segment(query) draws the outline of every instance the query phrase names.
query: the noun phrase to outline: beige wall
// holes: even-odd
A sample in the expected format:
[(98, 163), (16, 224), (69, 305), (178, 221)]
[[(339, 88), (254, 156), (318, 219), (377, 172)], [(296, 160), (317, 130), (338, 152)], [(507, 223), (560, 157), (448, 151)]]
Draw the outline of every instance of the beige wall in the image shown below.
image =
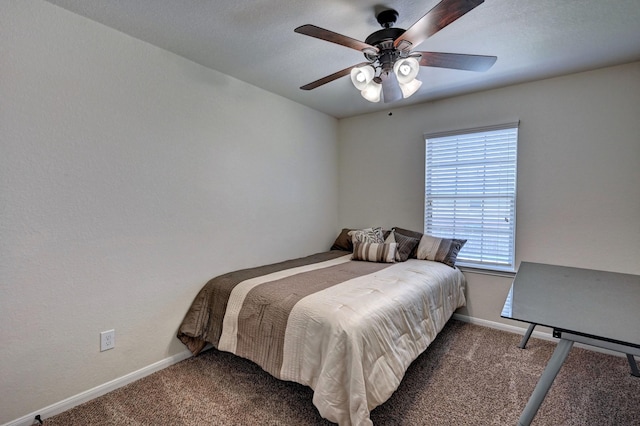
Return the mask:
[[(325, 250), (336, 235), (337, 223), (337, 120), (191, 62), (39, 0), (1, 1), (0, 7), (0, 424), (11, 421), (184, 351), (185, 347), (175, 338), (176, 330), (193, 297), (207, 279), (222, 272)], [(99, 353), (99, 331), (116, 329), (116, 349)]]
[[(423, 230), (424, 174), (424, 133), (497, 124), (520, 120), (516, 251), (517, 261), (533, 261), (640, 274), (640, 62), (468, 95), (430, 103), (344, 119), (339, 122), (340, 158), (339, 222), (343, 227), (400, 226), (417, 230)], [(469, 306), (460, 312), (482, 320), (500, 321), (499, 314), (511, 280), (505, 278), (467, 273)]]

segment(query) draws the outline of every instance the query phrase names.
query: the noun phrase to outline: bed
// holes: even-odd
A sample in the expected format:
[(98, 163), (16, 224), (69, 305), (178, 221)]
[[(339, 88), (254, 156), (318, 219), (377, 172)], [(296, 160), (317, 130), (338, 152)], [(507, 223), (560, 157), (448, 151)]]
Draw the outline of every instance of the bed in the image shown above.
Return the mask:
[(465, 305), (465, 278), (457, 268), (438, 261), (409, 258), (398, 261), (397, 244), (391, 261), (362, 261), (356, 255), (359, 244), (353, 250), (333, 250), (282, 262), (228, 273), (210, 280), (196, 296), (178, 331), (178, 337), (195, 356), (209, 344), (221, 351), (226, 351), (253, 361), (274, 377), (308, 386), (314, 390), (313, 402), (323, 417), (340, 425), (371, 425), (370, 411), (387, 400), (397, 388), (411, 362), (427, 348), (444, 326), (456, 309)]

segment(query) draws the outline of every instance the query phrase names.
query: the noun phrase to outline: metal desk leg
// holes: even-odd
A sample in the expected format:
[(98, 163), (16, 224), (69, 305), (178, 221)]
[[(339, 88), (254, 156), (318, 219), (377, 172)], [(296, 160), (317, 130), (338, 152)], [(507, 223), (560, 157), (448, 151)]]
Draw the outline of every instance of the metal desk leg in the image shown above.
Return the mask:
[(573, 345), (573, 341), (562, 339), (560, 340), (539, 380), (522, 413), (518, 422), (518, 426), (529, 426), (536, 414), (546, 395)]
[(537, 324), (533, 323), (531, 323), (528, 327), (528, 328), (519, 346), (522, 349), (524, 349), (534, 329)]
[(631, 375), (636, 377), (640, 377), (640, 372), (636, 363), (634, 356), (630, 354), (626, 354), (627, 356), (628, 361), (630, 365), (631, 371)]

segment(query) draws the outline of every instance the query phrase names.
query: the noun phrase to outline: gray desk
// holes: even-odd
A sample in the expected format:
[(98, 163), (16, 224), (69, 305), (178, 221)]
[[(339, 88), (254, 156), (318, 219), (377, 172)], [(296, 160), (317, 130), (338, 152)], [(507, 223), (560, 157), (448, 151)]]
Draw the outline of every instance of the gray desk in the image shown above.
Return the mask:
[(553, 328), (553, 336), (560, 339), (556, 348), (519, 419), (518, 425), (528, 426), (533, 419), (574, 343), (578, 342), (627, 354), (632, 375), (640, 376), (634, 356), (640, 356), (640, 276), (634, 275), (534, 263), (522, 262), (516, 275), (502, 312), (502, 317), (530, 323), (529, 329), (521, 344), (523, 348), (533, 328), (537, 324)]

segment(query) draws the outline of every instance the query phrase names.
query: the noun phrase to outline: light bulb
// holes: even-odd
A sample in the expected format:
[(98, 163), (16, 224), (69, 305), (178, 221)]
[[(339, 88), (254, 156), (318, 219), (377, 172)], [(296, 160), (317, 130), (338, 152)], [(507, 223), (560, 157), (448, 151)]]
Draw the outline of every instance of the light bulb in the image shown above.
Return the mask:
[(412, 57), (397, 60), (393, 68), (396, 75), (399, 83), (404, 84), (409, 83), (417, 77), (419, 70), (420, 65), (417, 59)]
[(367, 84), (372, 81), (375, 75), (375, 69), (369, 65), (365, 65), (365, 66), (353, 68), (351, 70), (351, 80), (355, 87), (359, 90), (364, 90)]

